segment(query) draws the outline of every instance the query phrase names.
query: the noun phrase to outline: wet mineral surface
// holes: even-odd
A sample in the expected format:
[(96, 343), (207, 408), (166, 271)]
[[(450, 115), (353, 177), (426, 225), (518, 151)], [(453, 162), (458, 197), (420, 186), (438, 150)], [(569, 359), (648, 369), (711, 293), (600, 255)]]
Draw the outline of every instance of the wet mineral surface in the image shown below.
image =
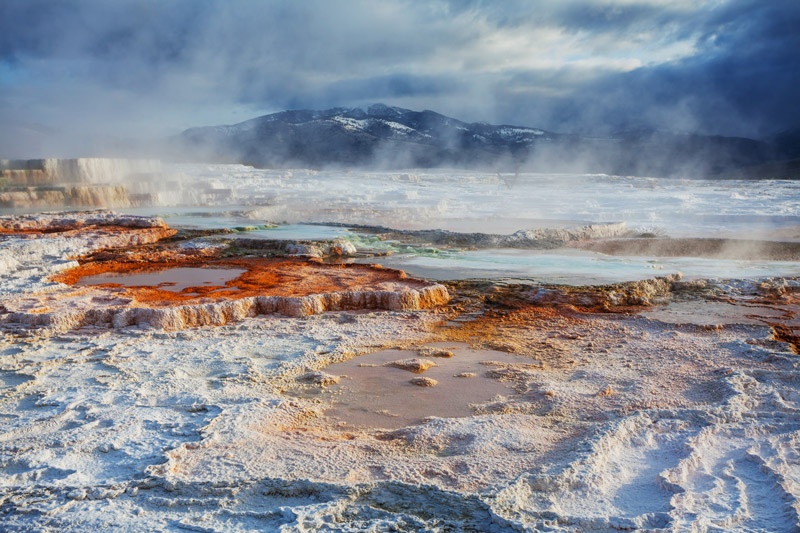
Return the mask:
[[(0, 241), (0, 427), (0, 511), (5, 529), (294, 530), (557, 530), (580, 531), (728, 529), (747, 531), (793, 531), (800, 515), (800, 407), (798, 354), (800, 283), (797, 278), (686, 281), (675, 275), (613, 285), (570, 287), (496, 280), (473, 280), (435, 284), (375, 266), (328, 264), (320, 258), (177, 235), (160, 221), (127, 216), (83, 214), (60, 226), (44, 218), (3, 222), (16, 228)], [(327, 249), (305, 245), (294, 252)], [(122, 284), (119, 275), (141, 277)], [(38, 224), (35, 238), (24, 234)]]

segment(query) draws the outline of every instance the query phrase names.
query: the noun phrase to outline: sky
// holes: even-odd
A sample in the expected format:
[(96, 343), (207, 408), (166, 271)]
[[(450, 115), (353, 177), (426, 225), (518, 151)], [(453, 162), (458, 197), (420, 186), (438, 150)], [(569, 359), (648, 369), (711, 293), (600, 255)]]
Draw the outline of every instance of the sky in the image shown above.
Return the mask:
[(383, 103), (417, 110), (430, 109), (465, 121), (532, 126), (556, 132), (602, 135), (617, 131), (644, 128), (762, 138), (800, 125), (800, 0), (460, 0), (274, 0), (270, 1), (206, 0), (2, 0), (0, 12), (0, 157), (89, 156), (128, 139), (160, 139), (194, 126), (230, 124), (284, 109), (315, 109)]

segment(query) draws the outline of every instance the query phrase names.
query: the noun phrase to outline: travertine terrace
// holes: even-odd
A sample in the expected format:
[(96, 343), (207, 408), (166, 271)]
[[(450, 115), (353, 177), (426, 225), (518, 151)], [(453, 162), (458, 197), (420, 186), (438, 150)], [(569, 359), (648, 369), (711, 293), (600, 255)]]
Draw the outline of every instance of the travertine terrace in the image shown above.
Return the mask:
[(161, 163), (157, 160), (141, 160), (98, 158), (79, 158), (73, 159), (0, 160), (0, 207), (38, 207), (43, 208), (65, 206), (92, 207), (129, 207), (146, 199), (147, 195), (137, 194), (142, 192), (128, 186), (133, 181), (142, 182), (145, 177), (148, 181), (161, 174)]
[[(404, 311), (435, 307), (446, 303), (449, 297), (445, 286), (408, 278), (404, 272), (375, 265), (324, 264), (319, 258), (297, 258), (222, 257), (219, 247), (134, 247), (133, 244), (145, 245), (173, 235), (175, 231), (156, 220), (121, 219), (87, 216), (62, 219), (56, 218), (7, 221), (1, 231), (11, 236), (58, 235), (62, 238), (96, 236), (104, 250), (76, 259), (78, 264), (51, 276), (48, 280), (56, 284), (40, 292), (4, 300), (0, 324), (13, 328), (41, 328), (48, 331), (62, 331), (88, 326), (121, 328), (143, 325), (169, 330), (210, 325), (221, 325), (257, 315), (279, 314), (298, 317), (333, 311), (378, 309)], [(114, 283), (80, 284), (85, 279), (104, 274), (116, 275), (166, 272), (175, 269), (193, 269), (234, 269), (238, 274), (220, 285), (190, 284), (178, 292), (156, 285), (127, 287)]]
[[(177, 231), (156, 217), (90, 211), (0, 218), (0, 469), (0, 511), (6, 530), (36, 529), (373, 530), (534, 531), (702, 530), (781, 531), (796, 528), (800, 511), (798, 359), (800, 281), (790, 274), (756, 278), (702, 277), (696, 267), (735, 271), (743, 263), (703, 257), (681, 276), (667, 259), (594, 254), (584, 249), (604, 249), (615, 253), (690, 250), (706, 253), (704, 242), (647, 237), (629, 223), (588, 224), (503, 234), (458, 234), (448, 231), (347, 232), (331, 226), (285, 227), (298, 237), (285, 238), (264, 215), (198, 217), (202, 230), (188, 224)], [(535, 278), (551, 256), (560, 272), (610, 269), (612, 282), (555, 286)], [(511, 278), (507, 271), (464, 279), (470, 265), (485, 258), (504, 269), (514, 261), (533, 260), (528, 279)], [(760, 250), (792, 250), (771, 244), (730, 251), (758, 256), (745, 267), (797, 272), (793, 262), (761, 263)], [(373, 264), (440, 265), (441, 283)], [(356, 216), (345, 200), (333, 199), (323, 205), (333, 218)], [(399, 206), (391, 216), (416, 221), (418, 212)], [(433, 178), (423, 177), (418, 187), (438, 186)], [(793, 228), (782, 229), (781, 239), (793, 239)]]

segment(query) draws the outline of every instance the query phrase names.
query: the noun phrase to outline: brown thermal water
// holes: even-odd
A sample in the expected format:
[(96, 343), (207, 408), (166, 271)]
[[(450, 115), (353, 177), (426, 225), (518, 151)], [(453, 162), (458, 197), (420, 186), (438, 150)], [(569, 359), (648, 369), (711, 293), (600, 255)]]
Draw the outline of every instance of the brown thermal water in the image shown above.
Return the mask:
[[(502, 382), (489, 376), (490, 371), (498, 365), (492, 363), (512, 364), (529, 363), (527, 359), (500, 351), (473, 349), (462, 343), (434, 343), (427, 346), (445, 349), (453, 353), (452, 357), (430, 357), (411, 350), (385, 350), (358, 357), (327, 367), (324, 372), (341, 377), (339, 383), (324, 390), (302, 391), (297, 395), (316, 398), (332, 402), (332, 406), (325, 414), (349, 426), (395, 429), (422, 422), (429, 417), (454, 418), (475, 415), (473, 405), (484, 403), (498, 396), (510, 397), (516, 394), (510, 383)], [(390, 362), (418, 357), (434, 361), (436, 365), (419, 374), (403, 369), (384, 365)], [(436, 386), (422, 387), (412, 384), (411, 380), (420, 375), (437, 381)], [(456, 377), (464, 374), (475, 374), (475, 377)]]
[(179, 292), (192, 287), (225, 287), (230, 290), (236, 290), (236, 287), (226, 287), (226, 283), (235, 279), (247, 271), (243, 269), (227, 268), (178, 267), (152, 272), (134, 272), (116, 273), (112, 272), (87, 276), (79, 280), (75, 285), (92, 286), (111, 284), (127, 287), (153, 287), (174, 292)]

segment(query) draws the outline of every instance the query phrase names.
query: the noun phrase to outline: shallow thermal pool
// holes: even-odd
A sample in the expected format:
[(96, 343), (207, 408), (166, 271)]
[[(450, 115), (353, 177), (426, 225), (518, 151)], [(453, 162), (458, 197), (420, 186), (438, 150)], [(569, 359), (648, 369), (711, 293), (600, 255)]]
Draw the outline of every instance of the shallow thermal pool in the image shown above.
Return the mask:
[(734, 303), (723, 301), (695, 300), (686, 300), (680, 299), (671, 301), (664, 305), (656, 306), (641, 313), (642, 316), (664, 323), (676, 324), (711, 325), (738, 325), (742, 324), (759, 325), (765, 325), (781, 323), (789, 327), (800, 328), (800, 316), (793, 319), (787, 319), (785, 310), (756, 302), (744, 302)]
[(75, 285), (92, 286), (107, 284), (113, 284), (125, 287), (151, 287), (173, 292), (179, 292), (192, 287), (223, 287), (228, 290), (236, 290), (236, 287), (225, 287), (226, 283), (235, 279), (247, 271), (243, 269), (227, 268), (178, 267), (152, 272), (134, 272), (116, 273), (112, 272), (82, 277)]
[[(449, 251), (438, 254), (395, 254), (378, 259), (383, 266), (402, 269), (413, 275), (439, 280), (449, 280), (479, 278), (532, 278), (540, 282), (575, 285), (600, 284), (639, 280), (680, 272), (688, 279), (728, 278), (754, 278), (776, 276), (800, 276), (800, 263), (784, 261), (745, 261), (710, 259), (686, 257), (663, 257), (613, 256), (590, 252), (567, 249), (548, 251), (534, 250), (488, 249), (462, 252)], [(374, 258), (357, 260), (361, 262), (377, 262)]]
[[(504, 352), (473, 349), (462, 343), (431, 343), (428, 347), (444, 349), (453, 353), (453, 357), (433, 357), (410, 350), (385, 350), (353, 358), (345, 362), (331, 365), (324, 369), (326, 373), (342, 377), (339, 383), (324, 389), (312, 388), (298, 392), (298, 396), (315, 398), (332, 402), (332, 407), (326, 410), (326, 415), (348, 426), (371, 427), (392, 429), (423, 422), (427, 417), (466, 417), (476, 414), (473, 405), (485, 403), (499, 396), (507, 397), (515, 395), (512, 384), (490, 377), (490, 371), (506, 364), (528, 364), (534, 361)], [(411, 358), (421, 358), (433, 361), (436, 365), (419, 374), (382, 364)], [(439, 383), (431, 387), (420, 387), (409, 382), (419, 376), (434, 379)], [(476, 374), (472, 377), (455, 377), (460, 374)]]

